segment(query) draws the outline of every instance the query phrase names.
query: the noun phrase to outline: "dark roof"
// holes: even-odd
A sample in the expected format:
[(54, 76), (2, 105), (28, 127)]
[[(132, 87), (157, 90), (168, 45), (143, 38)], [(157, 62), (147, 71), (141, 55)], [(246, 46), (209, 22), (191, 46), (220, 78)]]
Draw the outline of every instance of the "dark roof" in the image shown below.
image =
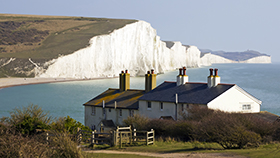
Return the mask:
[(104, 127), (116, 127), (113, 121), (111, 120), (102, 120), (101, 123), (103, 123)]
[(119, 89), (109, 89), (97, 96), (83, 105), (88, 106), (95, 106), (102, 107), (103, 105), (103, 99), (105, 102), (105, 107), (108, 108), (114, 108), (115, 106), (115, 100), (117, 104), (117, 108), (130, 109), (138, 109), (139, 107), (138, 102), (138, 98), (142, 96), (143, 95), (145, 91), (143, 90), (134, 90), (128, 89), (130, 90), (120, 92)]
[(166, 102), (175, 102), (176, 99), (175, 94), (179, 95), (178, 96), (178, 103), (200, 104), (206, 105), (208, 103), (229, 89), (235, 85), (236, 84), (219, 84), (215, 87), (208, 88), (208, 87), (207, 83), (198, 83), (186, 82), (185, 84), (178, 86), (177, 87), (176, 82), (165, 82), (160, 85), (151, 91), (143, 95), (139, 100), (153, 101)]

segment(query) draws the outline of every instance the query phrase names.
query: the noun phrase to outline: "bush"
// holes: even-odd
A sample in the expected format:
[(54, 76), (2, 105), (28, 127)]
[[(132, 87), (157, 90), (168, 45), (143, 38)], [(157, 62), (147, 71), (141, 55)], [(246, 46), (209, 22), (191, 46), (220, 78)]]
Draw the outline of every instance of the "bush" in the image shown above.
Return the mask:
[(5, 117), (1, 118), (1, 122), (5, 123), (13, 127), (19, 131), (23, 134), (27, 135), (32, 134), (34, 134), (36, 129), (50, 129), (50, 124), (53, 119), (51, 118), (53, 117), (48, 116), (48, 113), (46, 113), (40, 108), (36, 105), (30, 104), (32, 105), (30, 105), (26, 107), (22, 107), (22, 109), (15, 108), (10, 114), (12, 116), (8, 117)]
[(12, 128), (7, 127), (9, 126), (2, 125), (0, 128), (0, 157), (76, 157), (80, 158), (81, 157), (85, 157), (84, 153), (82, 152), (80, 148), (77, 148), (77, 144), (71, 140), (69, 136), (65, 133), (56, 133), (54, 137), (51, 137), (51, 142), (50, 140), (48, 145), (44, 134), (38, 135), (40, 134), (34, 135), (24, 136), (17, 132)]
[(176, 122), (172, 120), (155, 119), (150, 120), (147, 124), (147, 126), (145, 130), (149, 130), (151, 129), (155, 130), (155, 135), (158, 137), (172, 137), (173, 135), (172, 131), (175, 130), (174, 127)]
[(253, 131), (248, 130), (240, 120), (240, 116), (238, 118), (236, 114), (225, 113), (220, 111), (216, 111), (211, 115), (209, 115), (209, 116), (202, 119), (199, 127), (199, 136), (201, 137), (197, 138), (202, 141), (202, 140), (219, 143), (222, 146), (227, 149), (236, 148), (243, 148), (247, 146), (248, 145), (254, 146), (258, 146), (260, 142), (261, 138), (259, 134), (258, 134)]
[(77, 133), (77, 129), (80, 128), (82, 130), (86, 130), (91, 131), (91, 129), (89, 127), (85, 126), (81, 123), (77, 121), (69, 116), (65, 117), (57, 119), (55, 122), (54, 121), (51, 125), (53, 130), (55, 130), (59, 132), (69, 132), (71, 134), (75, 134)]
[(128, 118), (123, 120), (124, 125), (127, 126), (131, 125), (134, 128), (138, 130), (144, 130), (148, 127), (146, 127), (150, 119), (144, 116), (142, 116), (138, 114), (137, 114), (132, 117), (129, 116)]

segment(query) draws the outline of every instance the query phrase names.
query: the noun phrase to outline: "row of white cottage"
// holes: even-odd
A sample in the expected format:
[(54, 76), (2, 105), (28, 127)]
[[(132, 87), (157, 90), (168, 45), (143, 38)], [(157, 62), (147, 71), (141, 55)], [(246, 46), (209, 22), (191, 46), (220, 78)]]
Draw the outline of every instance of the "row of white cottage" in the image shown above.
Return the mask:
[(104, 127), (113, 127), (116, 125), (121, 125), (128, 116), (133, 116), (137, 114), (151, 118), (172, 118), (176, 120), (180, 119), (180, 113), (184, 112), (187, 113), (187, 109), (193, 106), (200, 106), (223, 111), (228, 112), (255, 113), (260, 112), (261, 101), (252, 96), (241, 88), (234, 84), (224, 84), (220, 83), (220, 78), (218, 75), (218, 69), (210, 69), (210, 74), (207, 78), (207, 83), (188, 82), (188, 77), (186, 74), (186, 68), (184, 67), (179, 70), (179, 74), (176, 82), (165, 82), (156, 87), (156, 75), (153, 70), (145, 75), (145, 90), (140, 90), (130, 89), (130, 74), (126, 71), (119, 74), (119, 89), (112, 89), (110, 88), (96, 97), (84, 104), (85, 110), (85, 125), (95, 129), (100, 130)]

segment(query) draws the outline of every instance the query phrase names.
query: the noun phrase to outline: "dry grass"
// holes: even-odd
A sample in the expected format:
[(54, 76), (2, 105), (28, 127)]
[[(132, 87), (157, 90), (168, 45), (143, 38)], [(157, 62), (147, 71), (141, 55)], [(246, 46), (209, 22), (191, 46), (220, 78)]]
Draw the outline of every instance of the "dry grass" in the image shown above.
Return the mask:
[(61, 54), (65, 55), (70, 54), (77, 50), (85, 47), (88, 45), (89, 39), (96, 35), (107, 34), (115, 29), (121, 28), (122, 27), (129, 23), (135, 22), (135, 20), (110, 19), (100, 18), (69, 17), (59, 16), (49, 16), (27, 15), (0, 14), (0, 22), (9, 21), (26, 22), (16, 30), (32, 29), (36, 29), (40, 31), (49, 31), (49, 35), (39, 42), (33, 43), (29, 43), (29, 45), (17, 43), (16, 45), (0, 45), (6, 52), (0, 53), (0, 57), (7, 58), (13, 57), (20, 58), (45, 59), (52, 59), (57, 57)]

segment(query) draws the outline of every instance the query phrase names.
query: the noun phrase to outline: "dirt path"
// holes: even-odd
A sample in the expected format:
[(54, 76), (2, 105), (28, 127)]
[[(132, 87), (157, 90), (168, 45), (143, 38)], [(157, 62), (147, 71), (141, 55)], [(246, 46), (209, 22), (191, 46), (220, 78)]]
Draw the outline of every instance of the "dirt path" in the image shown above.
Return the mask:
[(182, 158), (186, 157), (191, 158), (245, 158), (244, 156), (240, 156), (228, 154), (222, 153), (190, 153), (160, 153), (136, 152), (117, 151), (113, 150), (92, 150), (90, 151), (85, 151), (87, 152), (94, 153), (98, 153), (115, 154), (129, 154), (145, 156), (159, 157), (168, 158)]

